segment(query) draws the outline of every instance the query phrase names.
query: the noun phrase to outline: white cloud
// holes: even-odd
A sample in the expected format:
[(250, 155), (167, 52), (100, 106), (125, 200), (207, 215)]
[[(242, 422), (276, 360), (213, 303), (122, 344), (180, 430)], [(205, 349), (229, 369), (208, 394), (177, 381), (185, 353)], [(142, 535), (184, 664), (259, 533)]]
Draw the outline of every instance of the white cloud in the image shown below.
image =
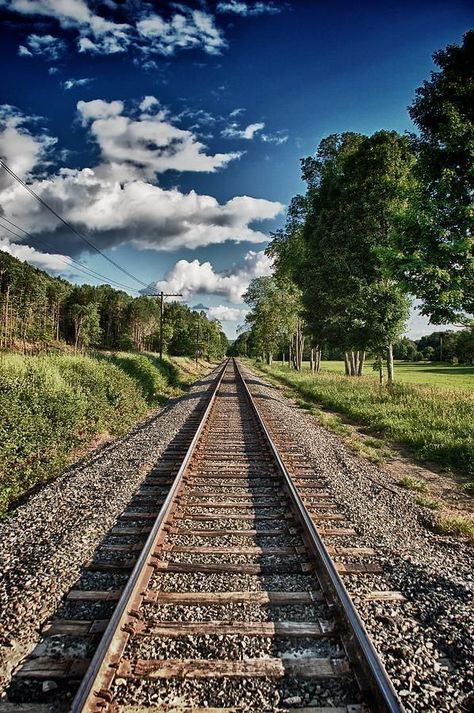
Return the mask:
[(207, 312), (209, 319), (216, 319), (221, 322), (236, 322), (244, 319), (248, 311), (246, 308), (229, 307), (225, 305), (217, 305), (219, 306), (210, 307)]
[(168, 56), (173, 55), (177, 50), (192, 49), (201, 49), (209, 54), (220, 54), (221, 50), (227, 46), (226, 42), (221, 31), (215, 24), (214, 18), (208, 13), (198, 10), (189, 10), (183, 7), (182, 11), (175, 14), (168, 20), (156, 14), (150, 14), (138, 22), (136, 27), (139, 35), (148, 42), (142, 49), (147, 53), (156, 53)]
[(245, 109), (243, 108), (237, 108), (230, 112), (229, 116), (232, 118), (234, 118), (245, 112)]
[(150, 95), (146, 95), (143, 99), (139, 106), (140, 110), (143, 112), (147, 112), (152, 108), (156, 106), (159, 106), (159, 100), (155, 97)]
[(18, 55), (24, 57), (33, 57), (33, 55), (31, 51), (29, 49), (22, 45), (20, 45), (18, 49)]
[(44, 35), (30, 34), (26, 40), (27, 48), (21, 45), (18, 52), (22, 56), (40, 56), (48, 60), (53, 61), (58, 60), (61, 55), (66, 51), (66, 43), (61, 39), (48, 34)]
[(235, 266), (230, 272), (215, 272), (211, 262), (205, 262), (181, 260), (165, 275), (164, 279), (151, 286), (150, 289), (161, 291), (182, 293), (185, 300), (197, 294), (212, 294), (224, 296), (232, 303), (241, 303), (243, 295), (252, 279), (272, 274), (272, 260), (262, 251), (250, 251), (245, 255), (243, 264)]
[[(31, 117), (23, 115), (15, 107), (6, 104), (0, 106), (0, 156), (13, 171), (23, 178), (27, 177), (36, 165), (47, 157), (48, 150), (56, 143), (56, 139), (47, 135), (42, 131), (33, 135), (28, 125), (33, 125), (38, 121), (38, 117)], [(10, 179), (6, 177), (3, 170), (0, 175), (0, 186), (10, 184)]]
[[(176, 189), (165, 189), (140, 180), (119, 181), (97, 169), (63, 169), (55, 176), (31, 182), (32, 188), (78, 229), (89, 233), (94, 243), (101, 248), (128, 243), (142, 249), (171, 250), (187, 247), (191, 249), (206, 245), (223, 243), (228, 240), (258, 243), (268, 239), (265, 234), (251, 227), (252, 222), (275, 217), (284, 208), (280, 203), (243, 196), (234, 198), (222, 204), (212, 197), (191, 192), (186, 194)], [(6, 216), (33, 234), (47, 233), (49, 243), (56, 238), (60, 244), (64, 244), (64, 234), (58, 221), (30, 197), (21, 187), (15, 184), (4, 189), (0, 195), (0, 203)], [(68, 251), (75, 255), (84, 249), (83, 243), (75, 243), (73, 235), (67, 232)]]
[[(166, 16), (157, 13), (151, 3), (128, 2), (119, 4), (110, 0), (105, 3), (108, 7), (108, 19), (97, 13), (101, 3), (89, 3), (85, 0), (0, 0), (0, 4), (17, 13), (28, 16), (38, 15), (57, 22), (63, 30), (75, 34), (79, 53), (104, 54), (124, 53), (133, 48), (142, 57), (141, 65), (151, 68), (154, 54), (170, 56), (181, 50), (198, 49), (210, 55), (219, 55), (227, 46), (227, 42), (221, 29), (217, 26), (215, 16), (204, 9), (194, 9), (183, 4), (171, 3), (174, 13)], [(282, 10), (275, 2), (257, 2), (247, 3), (231, 0), (227, 2), (219, 2), (216, 9), (218, 13), (230, 13), (246, 16), (278, 13)], [(55, 47), (51, 35), (35, 36), (41, 49), (33, 49), (28, 42), (20, 46), (18, 53), (26, 58), (38, 53), (49, 53), (49, 59), (56, 59), (66, 46), (60, 39)], [(120, 19), (126, 22), (112, 20), (116, 10), (120, 10)], [(49, 47), (47, 37), (51, 42)]]
[(235, 138), (248, 140), (252, 140), (256, 134), (264, 128), (265, 124), (261, 122), (250, 124), (243, 129), (238, 129), (237, 124), (233, 123), (227, 127), (223, 130), (221, 135), (228, 138)]
[[(124, 23), (115, 23), (92, 12), (84, 0), (6, 0), (5, 4), (10, 10), (26, 15), (39, 15), (57, 20), (63, 30), (75, 30), (78, 34), (78, 47), (80, 52), (87, 52), (105, 54), (111, 54), (126, 51), (131, 43), (133, 29), (131, 25)], [(47, 48), (49, 35), (42, 36), (32, 35), (28, 41), (28, 46), (31, 50), (29, 42), (31, 37), (35, 38), (39, 48), (38, 51), (55, 51)], [(66, 46), (61, 39), (62, 49)]]
[(102, 100), (94, 100), (90, 102), (79, 101), (77, 107), (85, 122), (92, 121), (89, 131), (100, 147), (103, 160), (108, 164), (123, 165), (128, 176), (134, 171), (137, 177), (143, 176), (152, 179), (156, 174), (169, 170), (207, 172), (213, 172), (224, 166), (230, 161), (240, 157), (241, 153), (219, 153), (212, 155), (206, 153), (206, 146), (198, 140), (191, 131), (179, 128), (164, 120), (165, 113), (161, 112), (155, 115), (142, 114), (138, 119), (132, 119), (123, 115), (124, 106), (121, 101), (106, 102)]
[(289, 137), (288, 133), (285, 131), (279, 131), (272, 134), (261, 134), (260, 137), (263, 142), (268, 143), (272, 143), (278, 145), (280, 145), (287, 142)]
[(79, 78), (77, 79), (71, 78), (64, 81), (63, 86), (65, 90), (69, 90), (75, 87), (80, 87), (85, 86), (89, 84), (95, 80), (92, 78)]
[(229, 0), (218, 2), (216, 9), (218, 13), (231, 13), (243, 16), (255, 16), (265, 14), (277, 14), (281, 12), (283, 8), (275, 3), (273, 2), (258, 2), (248, 3), (237, 0)]
[[(92, 168), (76, 169), (62, 168), (53, 176), (35, 175), (34, 169), (44, 162), (49, 148), (56, 140), (41, 132), (34, 137), (25, 125), (34, 118), (22, 116), (15, 108), (7, 105), (0, 110), (0, 117), (5, 128), (0, 131), (0, 155), (23, 177), (28, 176), (31, 187), (44, 200), (81, 231), (89, 234), (92, 241), (101, 249), (128, 243), (140, 249), (171, 250), (185, 247), (189, 249), (228, 241), (260, 243), (267, 239), (267, 235), (255, 228), (253, 223), (273, 218), (283, 210), (283, 205), (277, 202), (245, 196), (237, 196), (221, 204), (212, 196), (198, 194), (194, 191), (185, 194), (176, 188), (165, 189), (146, 180), (146, 174), (165, 169), (162, 157), (155, 155), (156, 149), (134, 144), (141, 135), (147, 141), (153, 140), (147, 132), (148, 123), (157, 128), (151, 120), (131, 122), (137, 125), (128, 135), (129, 147), (113, 141), (114, 134), (107, 122), (130, 122), (122, 113), (124, 103), (96, 100), (92, 102), (80, 102), (82, 115), (87, 118), (86, 126), (100, 134), (97, 124), (104, 122), (109, 126), (108, 141), (103, 143), (103, 162)], [(34, 235), (47, 235), (48, 243), (61, 253), (67, 245), (67, 254), (76, 255), (84, 251), (84, 244), (78, 240), (49, 212), (37, 202), (18, 184), (6, 179), (0, 194), (0, 213)], [(185, 170), (202, 170), (202, 161), (216, 161), (216, 156), (199, 155), (199, 145), (189, 132), (180, 132), (177, 140), (169, 124), (163, 130), (163, 147), (168, 140), (177, 144), (177, 154), (183, 167), (191, 156)], [(260, 263), (253, 265), (251, 256), (259, 253), (248, 253), (244, 269), (258, 270)], [(232, 279), (237, 284), (240, 280), (238, 271)], [(130, 159), (142, 164), (131, 164)]]
[(77, 103), (77, 108), (82, 116), (84, 125), (86, 125), (90, 119), (104, 119), (112, 116), (116, 116), (122, 113), (124, 109), (124, 105), (122, 101), (116, 100), (109, 102), (99, 99), (86, 102), (81, 100)]
[(9, 242), (9, 240), (0, 237), (0, 250), (1, 250), (24, 262), (27, 262), (39, 268), (48, 270), (59, 273), (64, 271), (68, 264), (73, 268), (72, 262), (69, 258), (59, 254), (42, 253), (31, 247), (25, 244)]

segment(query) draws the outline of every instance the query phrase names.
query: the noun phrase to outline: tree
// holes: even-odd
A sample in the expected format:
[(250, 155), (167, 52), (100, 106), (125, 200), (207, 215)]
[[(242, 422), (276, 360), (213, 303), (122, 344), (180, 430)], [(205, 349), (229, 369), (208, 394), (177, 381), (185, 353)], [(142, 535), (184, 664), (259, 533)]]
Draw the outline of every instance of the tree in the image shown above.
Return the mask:
[(404, 281), (408, 289), (423, 301), (422, 313), (428, 315), (433, 323), (439, 324), (462, 319), (465, 312), (474, 312), (473, 199), (474, 183), (474, 30), (464, 36), (462, 45), (452, 45), (433, 54), (434, 62), (439, 68), (417, 91), (409, 112), (420, 133), (417, 137), (412, 137), (412, 144), (417, 157), (416, 169), (417, 183), (412, 195), (411, 209), (402, 216), (396, 242), (391, 257), (399, 278)]
[(97, 304), (92, 301), (87, 304), (80, 304), (76, 303), (71, 306), (70, 314), (73, 320), (74, 328), (74, 347), (76, 352), (79, 347), (84, 348), (97, 343), (100, 337), (101, 333), (99, 318), (99, 314)]
[(352, 133), (331, 135), (322, 141), (315, 156), (302, 160), (302, 172), (308, 186), (305, 203), (306, 213), (302, 233), (304, 243), (303, 260), (296, 278), (301, 288), (306, 320), (313, 337), (332, 348), (339, 346), (346, 352), (346, 373), (359, 374), (365, 351), (370, 348), (377, 353), (383, 353), (387, 359), (389, 384), (393, 381), (393, 365), (392, 342), (401, 334), (408, 307), (407, 298), (392, 275), (383, 250), (392, 245), (400, 212), (405, 208), (412, 180), (413, 157), (408, 140), (394, 132), (380, 131), (370, 137)]

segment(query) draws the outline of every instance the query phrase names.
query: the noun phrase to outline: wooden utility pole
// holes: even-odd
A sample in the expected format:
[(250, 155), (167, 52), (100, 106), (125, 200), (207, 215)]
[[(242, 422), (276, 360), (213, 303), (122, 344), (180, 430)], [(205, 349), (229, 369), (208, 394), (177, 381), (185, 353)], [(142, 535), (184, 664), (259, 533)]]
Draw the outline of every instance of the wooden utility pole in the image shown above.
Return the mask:
[(197, 367), (198, 361), (199, 339), (199, 335), (200, 331), (199, 322), (197, 323), (196, 332), (196, 338), (195, 357), (195, 363)]
[(147, 295), (153, 297), (160, 297), (160, 352), (160, 360), (162, 360), (163, 352), (163, 338), (164, 316), (164, 297), (174, 297), (183, 296), (182, 293), (164, 293), (162, 290), (160, 293)]

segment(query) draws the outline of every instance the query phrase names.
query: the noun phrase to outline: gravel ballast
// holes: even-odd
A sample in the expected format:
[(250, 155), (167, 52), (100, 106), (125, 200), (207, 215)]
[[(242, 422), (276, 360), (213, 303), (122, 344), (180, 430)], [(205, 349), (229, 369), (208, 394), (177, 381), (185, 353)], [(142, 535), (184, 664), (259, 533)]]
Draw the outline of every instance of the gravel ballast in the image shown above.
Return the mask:
[[(473, 548), (451, 537), (434, 534), (428, 527), (429, 521), (408, 493), (385, 488), (387, 479), (382, 468), (352, 454), (336, 436), (319, 426), (316, 421), (247, 368), (242, 371), (251, 377), (251, 390), (262, 413), (284, 428), (286, 440), (297, 443), (300, 450), (310, 459), (316, 475), (324, 479), (324, 485), (332, 494), (351, 525), (355, 527), (358, 535), (344, 538), (344, 544), (375, 548), (377, 560), (384, 568), (384, 575), (368, 575), (344, 578), (347, 586), (407, 711), (417, 712), (474, 711), (474, 685)], [(359, 596), (372, 589), (398, 590), (407, 598), (405, 603), (368, 602)], [(332, 544), (342, 544), (342, 538), (336, 538)], [(332, 538), (324, 538), (328, 545)]]
[[(11, 672), (22, 657), (31, 650), (38, 639), (41, 626), (55, 611), (62, 597), (77, 580), (83, 564), (89, 560), (102, 538), (114, 523), (157, 460), (194, 410), (208, 395), (218, 373), (215, 372), (195, 383), (184, 396), (176, 399), (140, 423), (125, 436), (91, 454), (52, 482), (44, 486), (0, 524), (0, 568), (2, 575), (0, 582), (0, 692), (8, 681)], [(117, 577), (93, 574), (91, 589), (113, 587)]]

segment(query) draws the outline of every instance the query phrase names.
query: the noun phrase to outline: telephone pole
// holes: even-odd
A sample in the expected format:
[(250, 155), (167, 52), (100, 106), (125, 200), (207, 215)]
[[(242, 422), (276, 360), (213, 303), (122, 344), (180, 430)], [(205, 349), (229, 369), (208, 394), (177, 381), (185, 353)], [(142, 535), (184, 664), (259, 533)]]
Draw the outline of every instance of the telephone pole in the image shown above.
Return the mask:
[(174, 297), (183, 296), (182, 293), (165, 293), (162, 291), (159, 293), (147, 295), (153, 297), (160, 297), (160, 360), (162, 360), (163, 352), (163, 337), (164, 315), (164, 297)]
[(195, 363), (197, 367), (198, 361), (199, 341), (200, 330), (200, 326), (198, 321), (196, 331), (196, 339), (195, 358)]

